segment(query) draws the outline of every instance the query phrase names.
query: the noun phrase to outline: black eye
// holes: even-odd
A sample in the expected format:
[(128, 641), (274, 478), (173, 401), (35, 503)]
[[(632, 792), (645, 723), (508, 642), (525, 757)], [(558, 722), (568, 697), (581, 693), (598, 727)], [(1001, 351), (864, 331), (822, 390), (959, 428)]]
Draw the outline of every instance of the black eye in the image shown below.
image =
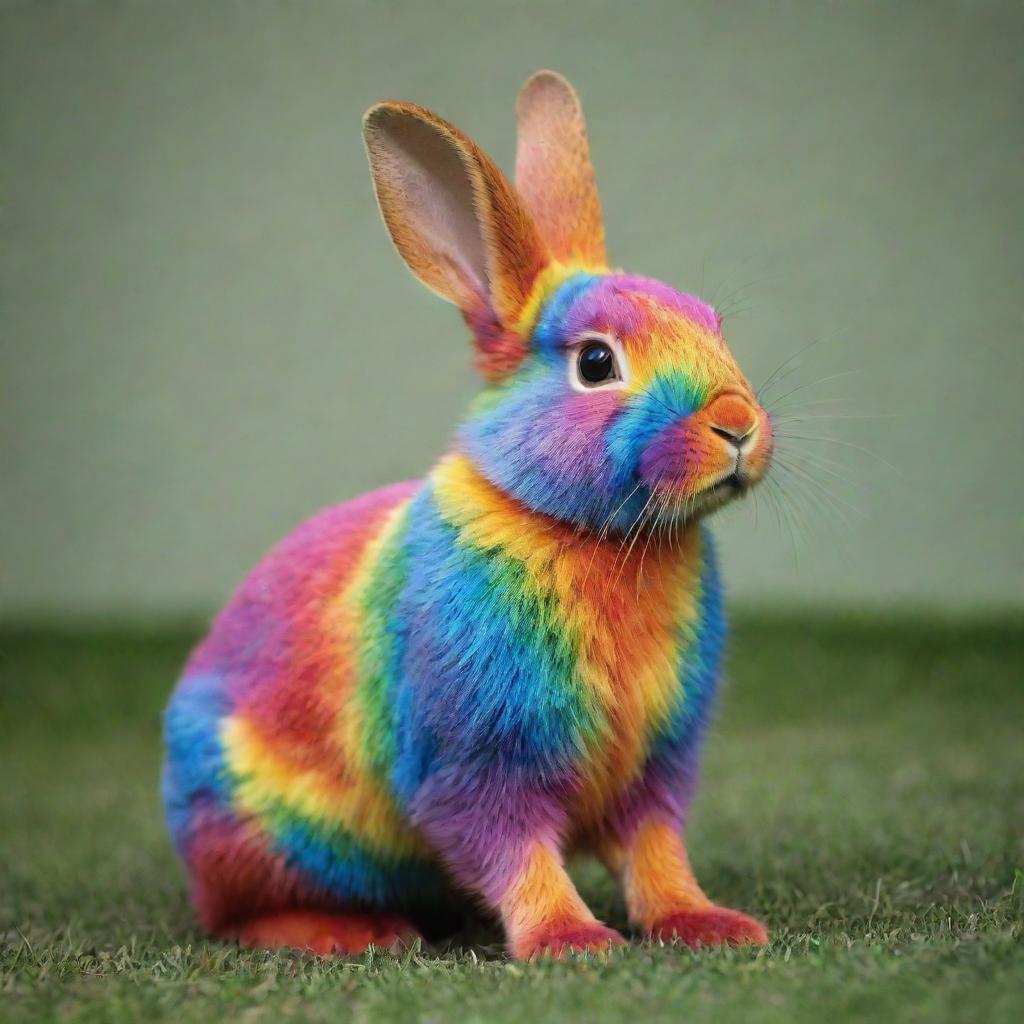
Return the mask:
[(595, 385), (609, 381), (618, 379), (615, 356), (609, 345), (603, 342), (595, 342), (585, 345), (580, 352), (578, 358), (578, 369), (581, 380), (589, 385)]

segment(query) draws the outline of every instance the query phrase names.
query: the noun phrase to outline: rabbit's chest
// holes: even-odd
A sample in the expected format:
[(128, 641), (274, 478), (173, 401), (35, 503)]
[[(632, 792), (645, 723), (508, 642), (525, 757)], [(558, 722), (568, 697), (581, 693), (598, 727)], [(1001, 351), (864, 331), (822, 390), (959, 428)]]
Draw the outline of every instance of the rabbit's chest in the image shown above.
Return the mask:
[(682, 558), (676, 562), (648, 566), (631, 580), (632, 588), (604, 594), (599, 606), (593, 609), (589, 627), (580, 640), (575, 673), (593, 708), (594, 729), (581, 737), (572, 814), (580, 826), (600, 816), (622, 791), (636, 781), (659, 751), (681, 741), (687, 720), (700, 712), (701, 690), (714, 681), (697, 680), (703, 670), (701, 642), (708, 628), (700, 562)]
[(407, 583), (389, 617), (401, 682), (392, 726), (401, 767), (411, 769), (398, 788), (410, 792), (438, 765), (491, 763), (495, 770), (571, 795), (573, 816), (581, 823), (595, 816), (642, 774), (653, 755), (676, 742), (694, 704), (687, 667), (702, 660), (700, 645), (706, 611), (708, 549), (698, 530), (688, 532), (670, 548), (625, 550), (615, 543), (584, 544), (575, 533), (536, 528), (526, 519), (516, 531), (478, 515), (462, 524), (452, 513), (421, 519), (409, 549)]

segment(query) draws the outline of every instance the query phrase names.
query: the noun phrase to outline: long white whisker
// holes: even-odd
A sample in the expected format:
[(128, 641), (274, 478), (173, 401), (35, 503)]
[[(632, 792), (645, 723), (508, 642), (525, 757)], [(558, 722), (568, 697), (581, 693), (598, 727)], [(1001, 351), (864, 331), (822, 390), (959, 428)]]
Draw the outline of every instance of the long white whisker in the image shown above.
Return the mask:
[(872, 450), (853, 442), (833, 437), (798, 434), (787, 434), (783, 436), (791, 439), (811, 442), (833, 444), (859, 451), (874, 458), (901, 477), (903, 472)]
[[(798, 385), (778, 398), (774, 400), (775, 407), (787, 398), (809, 387), (816, 387), (834, 380), (862, 373), (865, 372), (862, 370), (846, 370), (819, 379), (815, 381), (808, 382)], [(773, 409), (768, 408), (770, 416)]]
[(844, 509), (848, 510), (862, 518), (866, 518), (866, 514), (860, 509), (838, 495), (827, 489), (822, 482), (802, 468), (791, 465), (780, 464), (778, 468), (782, 471), (789, 474), (798, 487), (801, 483), (814, 489), (820, 497), (828, 502), (836, 512), (845, 516)]

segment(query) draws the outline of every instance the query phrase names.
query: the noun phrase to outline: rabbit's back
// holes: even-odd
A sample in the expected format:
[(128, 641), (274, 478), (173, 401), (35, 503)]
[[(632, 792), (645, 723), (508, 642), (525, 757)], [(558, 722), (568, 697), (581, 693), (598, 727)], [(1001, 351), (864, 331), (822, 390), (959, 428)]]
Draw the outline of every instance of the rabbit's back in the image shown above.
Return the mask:
[[(393, 903), (398, 892), (433, 893), (440, 884), (431, 860), (393, 801), (386, 778), (387, 729), (379, 663), (384, 627), (374, 603), (388, 579), (388, 539), (399, 532), (417, 483), (390, 486), (316, 514), (271, 551), (242, 584), (191, 657), (164, 716), (167, 751), (163, 788), (168, 823), (192, 876), (195, 900), (208, 927), (215, 928), (236, 904), (323, 902), (324, 894), (371, 903)], [(259, 893), (246, 883), (247, 875), (260, 878)]]

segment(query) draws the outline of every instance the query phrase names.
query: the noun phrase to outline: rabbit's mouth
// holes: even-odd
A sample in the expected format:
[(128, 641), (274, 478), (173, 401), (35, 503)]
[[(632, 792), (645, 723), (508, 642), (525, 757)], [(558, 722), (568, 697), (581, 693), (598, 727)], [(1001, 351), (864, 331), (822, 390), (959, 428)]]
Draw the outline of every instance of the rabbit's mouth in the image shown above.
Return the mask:
[(698, 501), (717, 499), (725, 501), (739, 496), (745, 492), (750, 485), (750, 481), (736, 469), (726, 477), (701, 490), (696, 497)]
[(725, 476), (698, 490), (683, 501), (683, 509), (688, 519), (706, 515), (742, 496), (757, 482), (738, 466)]
[(738, 468), (725, 478), (713, 484), (706, 489), (709, 494), (723, 493), (730, 493), (737, 496), (743, 493), (750, 485), (750, 481), (741, 474)]
[(761, 476), (756, 468), (752, 471), (746, 464), (746, 459), (736, 458), (731, 466), (722, 468), (717, 479), (695, 485), (689, 481), (662, 478), (655, 483), (652, 492), (669, 498), (669, 508), (674, 509), (671, 518), (677, 521), (689, 521), (706, 516), (733, 501), (746, 495), (758, 482)]

